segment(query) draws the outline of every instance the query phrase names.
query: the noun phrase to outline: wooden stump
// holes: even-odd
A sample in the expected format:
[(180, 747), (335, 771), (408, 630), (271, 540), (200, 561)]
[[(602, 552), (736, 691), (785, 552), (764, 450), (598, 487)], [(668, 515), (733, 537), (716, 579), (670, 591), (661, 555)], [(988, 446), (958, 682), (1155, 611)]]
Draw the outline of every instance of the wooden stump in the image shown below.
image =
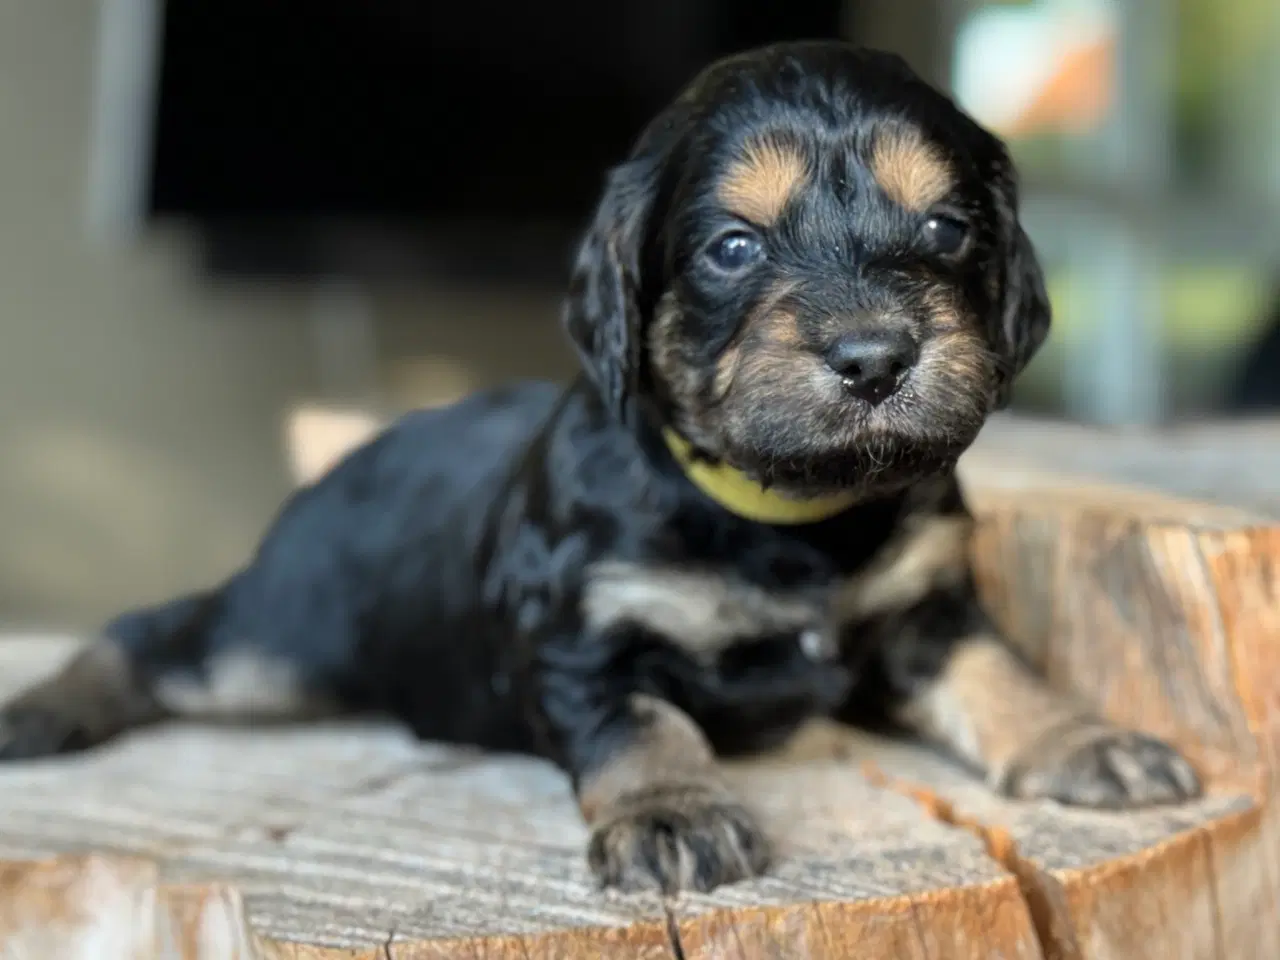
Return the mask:
[[(1168, 495), (1049, 474), (990, 442), (965, 460), (971, 496), (982, 520), (974, 552), (982, 588), (997, 617), (1053, 682), (1093, 698), (1109, 716), (1175, 740), (1208, 778), (1209, 794), (1194, 805), (1128, 814), (1089, 813), (1046, 803), (1001, 802), (957, 766), (921, 747), (814, 725), (784, 752), (730, 768), (779, 842), (781, 859), (770, 876), (708, 894), (669, 901), (602, 894), (592, 887), (581, 856), (586, 835), (563, 778), (542, 763), (417, 744), (392, 725), (352, 724), (249, 730), (176, 724), (137, 733), (89, 756), (0, 770), (0, 957), (131, 958), (547, 958), (1026, 958), (1274, 960), (1280, 956), (1280, 815), (1273, 800), (1280, 757), (1280, 528), (1259, 519), (1259, 509), (1184, 502)], [(0, 642), (0, 696), (55, 667), (72, 647), (46, 640)]]

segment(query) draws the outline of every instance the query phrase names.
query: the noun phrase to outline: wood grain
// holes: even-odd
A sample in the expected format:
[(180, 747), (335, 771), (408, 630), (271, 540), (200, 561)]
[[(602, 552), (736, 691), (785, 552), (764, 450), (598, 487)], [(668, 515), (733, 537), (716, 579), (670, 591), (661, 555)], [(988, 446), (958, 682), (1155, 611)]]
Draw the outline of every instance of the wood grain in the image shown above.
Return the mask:
[[(685, 956), (734, 956), (717, 952), (734, 929), (755, 944), (771, 942), (787, 956), (797, 934), (812, 938), (817, 957), (824, 937), (851, 936), (859, 925), (888, 945), (914, 933), (884, 917), (914, 914), (925, 927), (957, 928), (964, 897), (995, 907), (1013, 956), (1038, 957), (1036, 941), (1014, 881), (986, 856), (979, 839), (937, 822), (906, 797), (871, 786), (844, 754), (785, 757), (734, 767), (728, 773), (756, 803), (765, 826), (780, 839), (782, 861), (771, 877), (674, 903), (603, 895), (590, 883), (581, 854), (587, 837), (563, 777), (538, 761), (480, 756), (413, 741), (395, 726), (338, 724), (250, 730), (177, 725), (137, 733), (87, 758), (14, 768), (0, 776), (0, 857), (15, 858), (93, 849), (142, 856), (157, 864), (157, 883), (228, 881), (243, 894), (253, 928), (265, 938), (361, 951), (392, 943), (392, 957), (508, 956), (673, 957), (671, 928), (706, 951), (689, 946)], [(33, 674), (40, 643), (0, 645)], [(723, 927), (724, 918), (749, 905), (755, 925)], [(0, 662), (6, 680), (20, 671)]]
[[(0, 770), (0, 926), (0, 956), (242, 957), (299, 960), (456, 958), (840, 958), (851, 957), (1273, 960), (1280, 955), (1280, 816), (1273, 800), (1280, 769), (1280, 529), (1266, 518), (1264, 483), (1211, 504), (1186, 500), (1186, 484), (1150, 490), (1108, 482), (1120, 477), (1146, 482), (1121, 455), (1070, 474), (1018, 455), (1017, 426), (967, 456), (964, 468), (981, 521), (973, 553), (982, 589), (999, 620), (1053, 683), (1091, 697), (1109, 716), (1177, 741), (1209, 779), (1209, 796), (1187, 807), (1108, 815), (997, 799), (966, 772), (922, 747), (815, 725), (779, 754), (728, 768), (779, 843), (783, 858), (771, 876), (709, 894), (666, 902), (606, 895), (593, 888), (581, 859), (585, 835), (563, 778), (540, 763), (417, 744), (395, 727), (366, 723), (252, 730), (176, 725), (140, 732), (87, 757)], [(52, 669), (72, 647), (30, 638), (0, 643), (0, 694)], [(84, 954), (93, 935), (130, 945), (131, 952)]]

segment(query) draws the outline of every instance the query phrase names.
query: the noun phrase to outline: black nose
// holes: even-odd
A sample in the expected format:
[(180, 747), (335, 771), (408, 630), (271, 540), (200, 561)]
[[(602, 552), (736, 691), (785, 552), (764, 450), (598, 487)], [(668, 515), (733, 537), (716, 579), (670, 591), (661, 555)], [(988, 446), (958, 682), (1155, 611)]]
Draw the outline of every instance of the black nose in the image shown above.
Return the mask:
[(913, 339), (903, 331), (879, 331), (872, 333), (848, 333), (835, 340), (824, 354), (827, 365), (842, 377), (845, 388), (849, 393), (875, 406), (897, 391), (907, 371), (918, 361), (918, 349)]

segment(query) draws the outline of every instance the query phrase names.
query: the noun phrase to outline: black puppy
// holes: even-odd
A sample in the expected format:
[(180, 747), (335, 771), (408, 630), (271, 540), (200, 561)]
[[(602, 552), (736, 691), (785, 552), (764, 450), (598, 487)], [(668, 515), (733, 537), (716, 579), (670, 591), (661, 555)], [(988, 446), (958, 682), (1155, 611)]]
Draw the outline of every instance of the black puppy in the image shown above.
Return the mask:
[(377, 708), (404, 719), (421, 737), (541, 754), (567, 770), (592, 833), (588, 862), (604, 884), (705, 889), (764, 871), (770, 845), (717, 772), (716, 757), (774, 745), (812, 715), (897, 723), (948, 748), (1008, 795), (1113, 807), (1177, 800), (1199, 792), (1196, 774), (1165, 744), (1116, 728), (1045, 686), (1007, 650), (977, 603), (966, 556), (972, 523), (957, 485), (954, 466), (1048, 332), (1050, 316), (1037, 259), (1018, 222), (1015, 179), (1004, 147), (891, 56), (824, 41), (759, 49), (712, 65), (642, 133), (629, 159), (613, 170), (576, 260), (564, 321), (586, 371), (568, 390), (532, 383), (479, 394), (443, 410), (409, 414), (289, 501), (248, 566), (214, 591), (120, 617), (61, 673), (0, 711), (0, 755), (10, 760), (81, 749), (143, 722), (218, 709), (244, 718)]

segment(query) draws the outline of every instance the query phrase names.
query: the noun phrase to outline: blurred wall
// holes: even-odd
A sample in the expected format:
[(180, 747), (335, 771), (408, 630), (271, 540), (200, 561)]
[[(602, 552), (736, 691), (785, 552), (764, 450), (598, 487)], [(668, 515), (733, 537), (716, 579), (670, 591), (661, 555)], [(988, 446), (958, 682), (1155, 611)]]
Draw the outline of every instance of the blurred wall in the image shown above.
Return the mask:
[(211, 292), (186, 273), (180, 240), (158, 237), (136, 249), (96, 249), (86, 241), (83, 219), (96, 3), (0, 3), (0, 450), (0, 618), (92, 621), (127, 596), (149, 597), (223, 573), (235, 562), (286, 487), (278, 420), (288, 400), (311, 385), (300, 295), (284, 291)]
[[(154, 236), (135, 247), (102, 248), (85, 239), (84, 200), (97, 4), (82, 2), (0, 3), (0, 622), (87, 628), (125, 604), (153, 599), (220, 578), (241, 562), (289, 489), (282, 439), (282, 421), (296, 402), (325, 399), (314, 358), (306, 291), (281, 287), (210, 287), (193, 273), (183, 236)], [(443, 399), (479, 383), (526, 373), (567, 371), (567, 356), (555, 330), (553, 296), (427, 294), (419, 291), (378, 295), (378, 338), (390, 401), (399, 404)]]

